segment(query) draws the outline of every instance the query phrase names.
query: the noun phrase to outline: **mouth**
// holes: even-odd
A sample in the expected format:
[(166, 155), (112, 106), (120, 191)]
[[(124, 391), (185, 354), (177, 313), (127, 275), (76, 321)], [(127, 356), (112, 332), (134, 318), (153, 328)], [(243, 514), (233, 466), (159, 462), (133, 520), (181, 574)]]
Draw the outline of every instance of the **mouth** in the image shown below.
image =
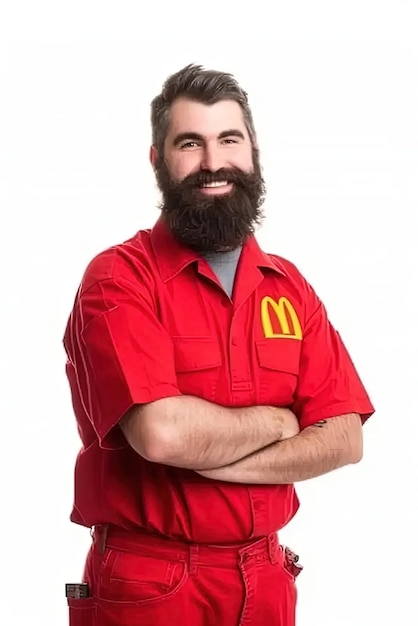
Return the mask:
[(202, 192), (209, 195), (214, 195), (224, 193), (231, 191), (233, 184), (226, 181), (214, 181), (216, 182), (204, 183), (200, 184), (199, 187)]

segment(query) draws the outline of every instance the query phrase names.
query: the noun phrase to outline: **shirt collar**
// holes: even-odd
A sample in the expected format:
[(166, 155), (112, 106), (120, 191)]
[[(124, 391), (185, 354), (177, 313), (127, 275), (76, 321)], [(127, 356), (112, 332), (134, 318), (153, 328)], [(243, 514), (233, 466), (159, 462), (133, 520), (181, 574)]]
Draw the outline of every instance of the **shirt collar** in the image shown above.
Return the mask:
[[(160, 274), (164, 282), (169, 281), (191, 264), (202, 261), (202, 257), (199, 253), (183, 245), (177, 241), (170, 231), (162, 215), (151, 230), (150, 239)], [(254, 236), (250, 236), (244, 245), (242, 253), (245, 257), (246, 261), (258, 267), (272, 270), (282, 275), (287, 275), (286, 271), (278, 258), (273, 258), (269, 255), (261, 250)]]

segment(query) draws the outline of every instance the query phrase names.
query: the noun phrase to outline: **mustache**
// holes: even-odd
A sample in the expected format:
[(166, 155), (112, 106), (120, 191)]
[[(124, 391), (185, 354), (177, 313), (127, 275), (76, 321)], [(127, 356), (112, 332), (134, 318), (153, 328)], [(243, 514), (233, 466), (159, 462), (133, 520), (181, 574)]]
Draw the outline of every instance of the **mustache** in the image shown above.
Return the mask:
[(220, 182), (233, 183), (236, 187), (247, 188), (258, 183), (258, 176), (254, 173), (247, 173), (237, 168), (222, 168), (214, 172), (203, 170), (190, 174), (179, 183), (174, 183), (175, 187), (180, 188), (184, 190), (189, 189), (194, 189), (203, 185)]

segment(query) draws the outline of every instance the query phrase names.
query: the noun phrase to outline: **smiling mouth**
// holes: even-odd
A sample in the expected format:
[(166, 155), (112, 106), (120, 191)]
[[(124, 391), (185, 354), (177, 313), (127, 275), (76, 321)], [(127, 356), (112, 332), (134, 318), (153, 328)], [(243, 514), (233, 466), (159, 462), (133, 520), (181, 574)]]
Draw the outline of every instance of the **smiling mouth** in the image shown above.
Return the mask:
[(214, 181), (216, 182), (204, 183), (200, 184), (200, 187), (203, 188), (218, 188), (223, 187), (229, 185), (228, 181)]

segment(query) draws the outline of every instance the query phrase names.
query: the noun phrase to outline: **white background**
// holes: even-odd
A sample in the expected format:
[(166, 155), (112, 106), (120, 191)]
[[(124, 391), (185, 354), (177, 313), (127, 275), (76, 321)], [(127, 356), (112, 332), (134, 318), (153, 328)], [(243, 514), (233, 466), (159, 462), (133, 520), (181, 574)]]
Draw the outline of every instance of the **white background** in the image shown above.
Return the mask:
[(149, 104), (168, 74), (193, 61), (234, 73), (249, 93), (260, 141), (268, 195), (265, 224), (258, 234), (264, 248), (295, 261), (326, 303), (331, 319), (343, 335), (377, 410), (365, 428), (365, 458), (360, 464), (299, 485), (302, 508), (281, 537), (299, 553), (306, 569), (299, 579), (298, 626), (368, 626), (373, 623), (417, 625), (418, 494), (416, 393), (417, 305), (418, 27), (417, 2), (380, 0), (265, 2), (179, 3), (115, 2), (3, 1), (0, 8), (0, 203), (1, 305), (0, 342), (1, 378), (0, 623), (6, 626), (56, 626), (68, 623), (63, 583), (79, 581), (89, 540), (88, 530), (71, 525), (73, 467), (79, 444), (64, 372), (63, 331), (81, 275), (91, 257), (107, 246), (121, 241), (157, 220), (157, 193), (147, 155), (150, 141)]

